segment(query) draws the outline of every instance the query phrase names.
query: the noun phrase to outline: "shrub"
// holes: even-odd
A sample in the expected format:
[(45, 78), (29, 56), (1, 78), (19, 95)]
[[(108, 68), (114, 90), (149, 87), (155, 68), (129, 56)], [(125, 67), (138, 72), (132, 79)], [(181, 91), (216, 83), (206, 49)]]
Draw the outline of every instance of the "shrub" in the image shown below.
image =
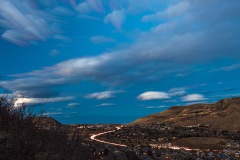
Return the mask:
[(42, 116), (38, 117), (32, 113), (32, 109), (23, 105), (16, 108), (14, 105), (14, 101), (9, 99), (5, 97), (0, 97), (0, 160), (13, 160), (11, 159), (20, 160), (83, 160), (87, 160), (96, 159), (91, 156), (89, 147), (82, 146), (82, 141), (77, 135), (70, 137), (68, 135), (69, 131), (68, 131), (67, 127), (61, 126), (49, 126), (46, 128), (41, 122)]

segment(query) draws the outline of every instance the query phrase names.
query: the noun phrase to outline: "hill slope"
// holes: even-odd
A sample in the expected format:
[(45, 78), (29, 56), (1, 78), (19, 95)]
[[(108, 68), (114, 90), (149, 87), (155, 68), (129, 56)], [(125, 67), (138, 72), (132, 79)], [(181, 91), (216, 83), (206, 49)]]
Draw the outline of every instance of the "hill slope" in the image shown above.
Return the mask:
[(57, 126), (61, 126), (62, 124), (53, 118), (51, 117), (35, 117), (33, 120), (33, 122), (40, 122), (37, 124), (40, 124), (47, 127)]
[(201, 124), (210, 124), (213, 129), (222, 130), (229, 130), (240, 131), (240, 98), (231, 98), (227, 99), (221, 100), (219, 102), (212, 104), (198, 104), (187, 106), (172, 107), (165, 111), (147, 116), (136, 120), (136, 121), (132, 122), (131, 125), (148, 124), (153, 123), (160, 123), (165, 122), (178, 126), (185, 126)]

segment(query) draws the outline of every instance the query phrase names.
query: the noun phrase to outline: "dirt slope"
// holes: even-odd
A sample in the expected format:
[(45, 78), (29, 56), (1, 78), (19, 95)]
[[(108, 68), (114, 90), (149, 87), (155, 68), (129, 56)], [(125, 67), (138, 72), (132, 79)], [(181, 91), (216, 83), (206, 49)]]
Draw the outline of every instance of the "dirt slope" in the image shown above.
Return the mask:
[(147, 116), (136, 120), (130, 124), (133, 125), (146, 124), (167, 122), (178, 126), (185, 126), (201, 124), (207, 124), (211, 125), (212, 128), (220, 130), (229, 130), (240, 131), (240, 98), (228, 98), (230, 99), (225, 99), (213, 104), (197, 104), (188, 106), (184, 106), (172, 107), (162, 112), (150, 115)]

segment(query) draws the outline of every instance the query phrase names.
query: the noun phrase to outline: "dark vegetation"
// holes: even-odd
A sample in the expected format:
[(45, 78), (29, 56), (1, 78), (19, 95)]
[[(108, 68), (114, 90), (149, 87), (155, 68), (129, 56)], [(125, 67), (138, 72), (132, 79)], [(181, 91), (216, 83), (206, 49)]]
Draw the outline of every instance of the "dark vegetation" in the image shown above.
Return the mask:
[(14, 107), (14, 101), (9, 99), (5, 97), (0, 97), (0, 160), (65, 160), (90, 160), (95, 158), (91, 156), (89, 147), (82, 146), (82, 141), (78, 135), (73, 136), (69, 136), (67, 128), (61, 125), (46, 125), (46, 121), (47, 117), (36, 116), (29, 107), (22, 106), (20, 107)]

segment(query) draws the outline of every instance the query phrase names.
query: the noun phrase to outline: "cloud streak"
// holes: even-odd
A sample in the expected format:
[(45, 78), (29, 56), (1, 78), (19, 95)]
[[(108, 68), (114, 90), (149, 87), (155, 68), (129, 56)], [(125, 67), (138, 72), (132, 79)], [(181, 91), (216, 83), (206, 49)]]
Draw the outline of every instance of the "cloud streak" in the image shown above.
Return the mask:
[(190, 102), (203, 101), (208, 99), (203, 96), (205, 95), (197, 94), (190, 94), (188, 95), (187, 95), (183, 97), (182, 96), (182, 101), (186, 102)]
[[(28, 73), (18, 75), (12, 80), (0, 82), (1, 86), (13, 92), (20, 92), (29, 97), (37, 98), (46, 96), (53, 97), (59, 96), (55, 89), (56, 87), (77, 82), (84, 80), (96, 81), (102, 84), (113, 85), (123, 84), (129, 82), (153, 80), (158, 80), (169, 75), (176, 75), (193, 64), (200, 64), (209, 61), (215, 60), (223, 56), (239, 59), (240, 45), (240, 33), (239, 29), (240, 25), (240, 20), (239, 16), (240, 12), (239, 8), (240, 2), (231, 0), (231, 3), (227, 2), (213, 1), (194, 1), (186, 0), (182, 2), (174, 4), (161, 12), (164, 13), (164, 22), (156, 22), (156, 25), (149, 30), (134, 37), (135, 41), (133, 44), (94, 56), (88, 57), (83, 57), (67, 60), (52, 66), (46, 67), (40, 70), (36, 70)], [(110, 23), (120, 30), (125, 18), (118, 18), (117, 13), (124, 15), (129, 9), (123, 10), (114, 10), (105, 18), (106, 23)], [(175, 93), (167, 93), (169, 97), (175, 94), (184, 95), (182, 90)], [(159, 14), (154, 10), (151, 16)], [(215, 6), (215, 11), (212, 10), (212, 6)], [(101, 11), (101, 6), (96, 4)], [(209, 14), (212, 18), (206, 18)]]
[(83, 2), (79, 4), (78, 3), (77, 10), (78, 12), (82, 14), (90, 13), (90, 12), (94, 11), (98, 13), (104, 13), (105, 11), (104, 4), (103, 6), (102, 0), (87, 0)]
[(14, 106), (16, 107), (20, 106), (24, 104), (39, 104), (50, 103), (57, 102), (68, 101), (74, 99), (74, 97), (57, 97), (53, 98), (17, 98), (15, 102), (14, 101)]
[(115, 106), (117, 104), (111, 103), (104, 103), (94, 106), (97, 107), (102, 107), (111, 106)]
[(13, 43), (20, 45), (25, 45), (29, 43), (31, 41), (43, 41), (47, 38), (52, 34), (52, 31), (50, 30), (50, 26), (48, 22), (44, 16), (42, 15), (40, 11), (35, 10), (30, 6), (26, 3), (22, 1), (5, 0), (1, 0), (0, 3), (0, 26), (1, 26), (6, 29), (4, 33), (2, 34), (2, 38), (3, 38)]
[(221, 67), (221, 68), (210, 71), (210, 72), (223, 71), (231, 71), (240, 69), (240, 65), (238, 64), (233, 64), (233, 65)]
[(109, 99), (115, 97), (115, 94), (121, 93), (123, 91), (106, 91), (102, 92), (98, 92), (89, 94), (85, 96), (85, 98), (90, 99), (96, 99), (100, 100), (105, 99)]
[(142, 101), (153, 100), (161, 100), (168, 99), (170, 98), (168, 94), (164, 92), (150, 91), (146, 91), (148, 92), (145, 92), (141, 94), (137, 97), (137, 99)]
[(80, 105), (80, 103), (70, 103), (66, 106), (71, 107), (76, 107)]
[(148, 106), (146, 107), (142, 107), (148, 109), (153, 109), (166, 108), (168, 106)]

